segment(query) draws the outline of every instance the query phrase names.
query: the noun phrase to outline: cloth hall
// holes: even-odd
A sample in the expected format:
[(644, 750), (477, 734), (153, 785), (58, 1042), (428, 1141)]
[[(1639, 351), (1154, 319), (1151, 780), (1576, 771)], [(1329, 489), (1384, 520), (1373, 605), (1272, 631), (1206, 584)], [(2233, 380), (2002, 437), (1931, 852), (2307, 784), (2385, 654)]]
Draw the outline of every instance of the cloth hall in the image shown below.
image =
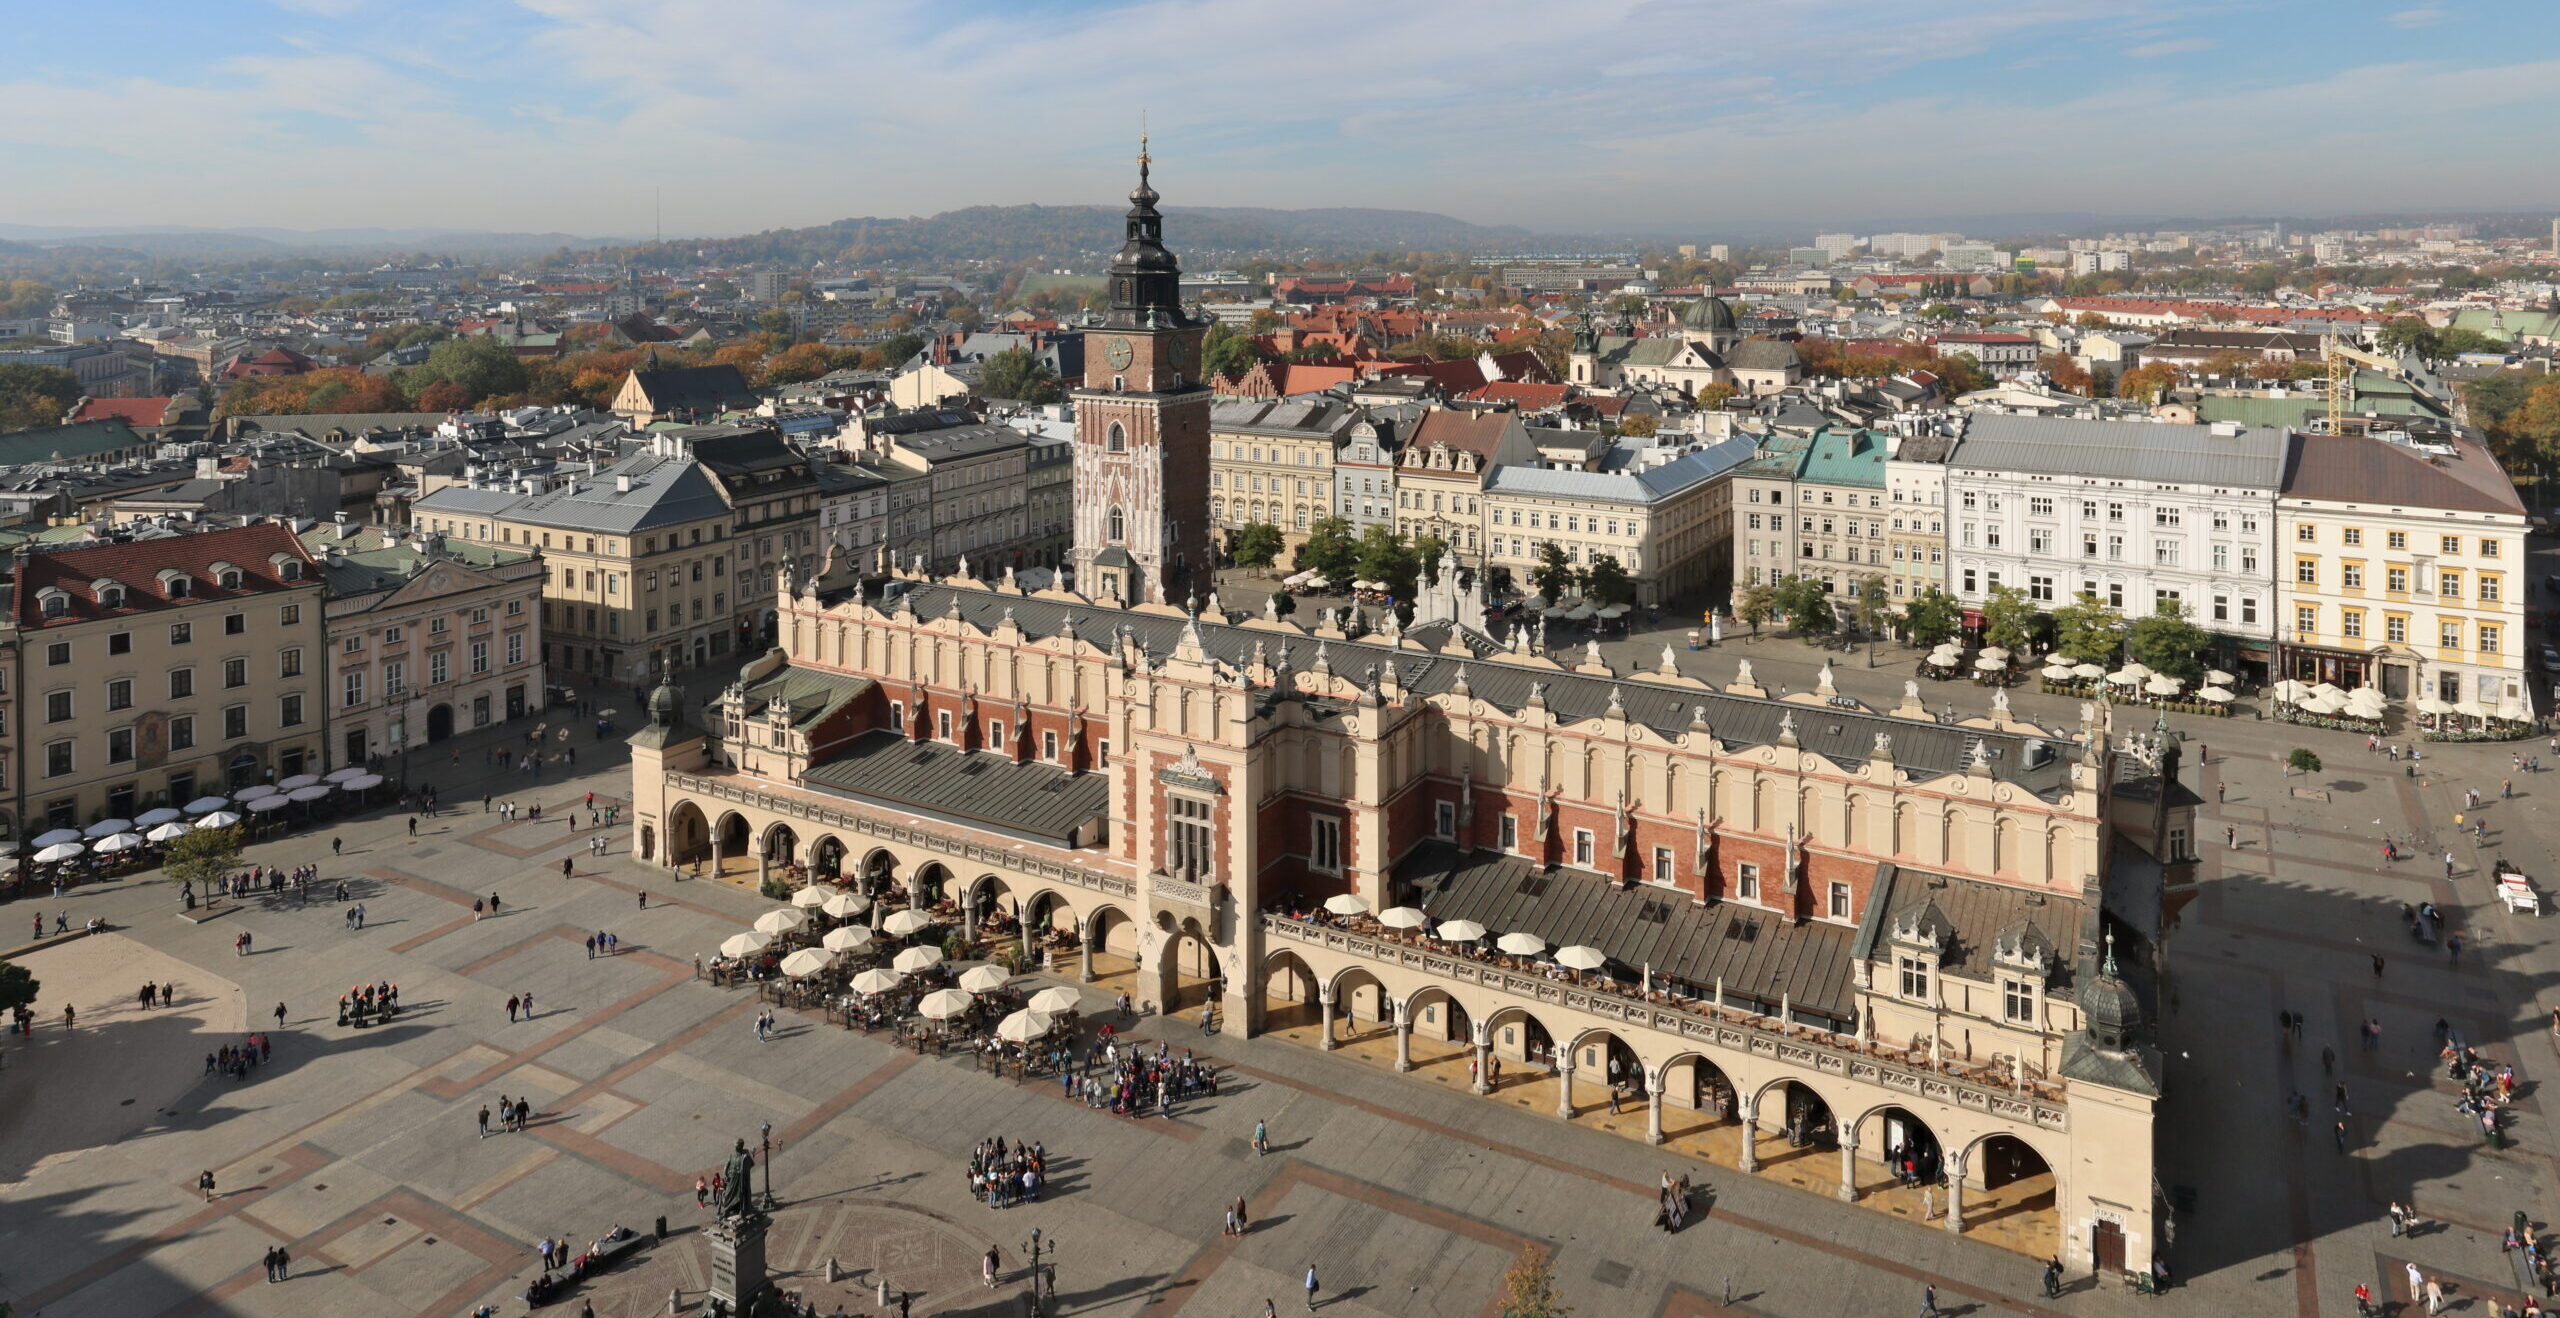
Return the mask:
[(1744, 664), (1713, 683), (1666, 651), (1656, 669), (1614, 672), (1596, 651), (1550, 659), (1484, 630), (1482, 603), (1452, 579), (1354, 640), (1328, 615), (1309, 624), (1225, 611), (1207, 589), (1207, 396), (1197, 369), (1201, 326), (1185, 313), (1142, 162), (1105, 327), (1093, 330), (1077, 405), (1075, 568), (1051, 586), (862, 569), (844, 555), (777, 588), (778, 644), (704, 707), (661, 686), (633, 743), (635, 855), (657, 865), (813, 875), (1013, 919), (1058, 975), (1117, 981), (1153, 1012), (1218, 1011), (1230, 1032), (1273, 1033), (1586, 1123), (1632, 1103), (1646, 1139), (1853, 1201), (1931, 1203), (1934, 1224), (2104, 1270), (2149, 1267), (2158, 1215), (2153, 1129), (2164, 1069), (2151, 1037), (2166, 894), (2192, 879), (2194, 796), (2180, 786), (2177, 745), (2087, 709), (2079, 729), (2043, 730), (1995, 708), (1977, 719), (1862, 707), (1828, 689), (1772, 698)]

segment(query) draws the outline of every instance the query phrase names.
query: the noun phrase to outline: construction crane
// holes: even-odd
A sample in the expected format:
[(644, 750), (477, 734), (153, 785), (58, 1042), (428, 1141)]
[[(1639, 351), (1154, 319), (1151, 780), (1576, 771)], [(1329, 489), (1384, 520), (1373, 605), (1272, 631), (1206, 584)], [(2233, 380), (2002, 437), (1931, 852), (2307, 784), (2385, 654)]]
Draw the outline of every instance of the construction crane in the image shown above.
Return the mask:
[(2326, 371), (2327, 434), (2344, 435), (2345, 414), (2354, 394), (2354, 376), (2357, 369), (2364, 368), (2395, 376), (2401, 373), (2396, 362), (2347, 343), (2331, 332), (2322, 336), (2322, 356)]

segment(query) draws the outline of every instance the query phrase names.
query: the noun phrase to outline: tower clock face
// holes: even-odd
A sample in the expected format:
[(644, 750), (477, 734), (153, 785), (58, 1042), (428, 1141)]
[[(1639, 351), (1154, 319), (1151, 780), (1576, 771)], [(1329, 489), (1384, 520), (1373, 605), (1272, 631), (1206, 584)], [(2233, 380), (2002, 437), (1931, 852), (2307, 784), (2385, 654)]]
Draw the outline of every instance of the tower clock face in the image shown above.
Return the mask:
[(1132, 346), (1126, 338), (1114, 336), (1105, 344), (1105, 359), (1112, 369), (1125, 369), (1131, 364), (1134, 355)]

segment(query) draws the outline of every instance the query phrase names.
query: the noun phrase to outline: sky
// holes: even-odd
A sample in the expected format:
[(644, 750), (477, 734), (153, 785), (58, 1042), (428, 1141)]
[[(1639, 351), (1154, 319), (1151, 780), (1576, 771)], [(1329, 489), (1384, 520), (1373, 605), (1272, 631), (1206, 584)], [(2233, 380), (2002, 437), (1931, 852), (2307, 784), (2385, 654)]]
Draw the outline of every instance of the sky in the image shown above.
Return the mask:
[(1865, 219), (2029, 212), (2205, 216), (2560, 207), (2560, 7), (2547, 0), (1892, 0), (682, 0), (138, 0), (106, 28), (81, 5), (10, 6), (13, 59), (0, 81), (0, 224), (562, 231), (588, 235), (721, 234), (985, 204), (1120, 204), (1143, 121), (1167, 205), (1400, 207), (1561, 232), (1640, 230), (1715, 238), (1721, 226), (1853, 226)]

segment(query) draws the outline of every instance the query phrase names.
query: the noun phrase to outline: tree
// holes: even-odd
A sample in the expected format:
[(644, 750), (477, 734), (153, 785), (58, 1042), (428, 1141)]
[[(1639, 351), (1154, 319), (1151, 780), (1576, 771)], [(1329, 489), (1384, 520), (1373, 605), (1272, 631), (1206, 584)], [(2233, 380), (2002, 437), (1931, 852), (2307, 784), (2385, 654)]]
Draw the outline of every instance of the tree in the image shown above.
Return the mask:
[(2188, 620), (2183, 603), (2165, 599), (2152, 616), (2134, 622), (2127, 633), (2127, 651), (2151, 670), (2192, 682), (2201, 676), (2204, 668), (2201, 657), (2211, 638), (2204, 630)]
[(1360, 577), (1382, 586), (1394, 599), (1405, 600), (1412, 599), (1419, 560), (1415, 551), (1402, 535), (1382, 524), (1367, 527), (1359, 541), (1358, 570)]
[(11, 363), (0, 366), (0, 433), (55, 426), (83, 394), (77, 375), (67, 369)]
[(1572, 1312), (1556, 1295), (1554, 1273), (1547, 1251), (1535, 1244), (1527, 1244), (1503, 1277), (1500, 1318), (1564, 1318)]
[(41, 983), (24, 967), (11, 962), (0, 961), (0, 1015), (6, 1015), (21, 1007), (31, 1007), (35, 1002)]
[(1856, 619), (1860, 630), (1867, 639), (1869, 666), (1873, 666), (1875, 640), (1892, 623), (1894, 612), (1886, 581), (1881, 575), (1864, 577), (1857, 585), (1855, 597)]
[(2323, 767), (2320, 757), (2310, 749), (2297, 747), (2290, 751), (2286, 760), (2287, 771), (2309, 774), (2321, 772)]
[(1286, 543), (1278, 526), (1265, 522), (1253, 522), (1241, 528), (1232, 543), (1231, 554), (1237, 564), (1258, 568), (1267, 568), (1273, 563)]
[(1617, 427), (1620, 434), (1628, 437), (1649, 438), (1655, 435), (1658, 429), (1658, 418), (1651, 414), (1640, 413), (1623, 416)]
[(2375, 344), (2385, 354), (2396, 356), (2411, 354), (2429, 358), (2441, 356), (2437, 339), (2437, 331), (2420, 317), (2408, 316), (2388, 320), (2375, 331)]
[(238, 866), (240, 859), (239, 834), (236, 828), (193, 830), (174, 840), (168, 847), (161, 869), (170, 879), (192, 883), (201, 891), (208, 891), (222, 876)]
[(1573, 590), (1578, 576), (1562, 547), (1551, 541), (1541, 541), (1538, 547), (1536, 564), (1530, 569), (1532, 583), (1538, 594), (1545, 598), (1549, 606), (1557, 604)]
[(1250, 338), (1236, 333), (1221, 322), (1210, 327), (1203, 339), (1203, 372), (1210, 377), (1241, 378), (1257, 363)]
[(925, 347), (925, 340), (921, 336), (907, 332), (897, 332), (889, 335), (864, 353), (863, 368), (869, 370), (894, 370), (915, 357)]
[(1990, 644), (2011, 650), (2013, 654), (2026, 648), (2034, 634), (2035, 606), (2023, 591), (2012, 586), (1996, 586), (1990, 590), (1980, 608), (1983, 638)]
[(1790, 627), (1800, 636), (1818, 636), (1830, 634), (1836, 625), (1836, 619), (1827, 593), (1819, 580), (1803, 576), (1790, 576), (1781, 580), (1776, 587), (1775, 603), (1787, 619)]
[(2066, 392), (2088, 396), (2094, 378), (2070, 356), (2062, 353), (2050, 353), (2039, 359), (2039, 366), (2055, 387)]
[(1916, 645), (1933, 647), (1956, 636), (1961, 626), (1961, 605), (1941, 588), (1930, 586), (1904, 607), (1903, 617), (1910, 640)]
[(779, 308), (774, 308), (761, 313), (757, 316), (755, 322), (761, 330), (773, 334), (790, 334), (793, 328), (790, 313)]
[(464, 386), (450, 380), (439, 380), (428, 385), (417, 394), (416, 409), (425, 412), (456, 412), (468, 409), (474, 401)]
[(1358, 566), (1359, 544), (1351, 537), (1349, 520), (1339, 516), (1327, 516), (1312, 523), (1309, 537), (1298, 550), (1297, 564), (1300, 569), (1313, 571), (1326, 578), (1332, 586), (1342, 587), (1351, 580)]
[(508, 347), (485, 335), (444, 340), (431, 348), (425, 363), (409, 372), (406, 383), (412, 390), (423, 390), (426, 386), (443, 380), (460, 386), (474, 402), (500, 395), (524, 391), (528, 378), (525, 365)]
[(1586, 597), (1603, 606), (1615, 604), (1632, 604), (1635, 596), (1635, 583), (1614, 555), (1602, 554), (1594, 558), (1585, 576), (1584, 587)]
[(1272, 609), (1275, 615), (1284, 618), (1294, 614), (1297, 609), (1297, 604), (1292, 594), (1284, 590), (1274, 594), (1272, 598)]
[(2093, 594), (2082, 592), (2072, 602), (2051, 612), (2056, 634), (2056, 652), (2076, 663), (2106, 664), (2113, 659), (2122, 641), (2121, 619)]
[(837, 368), (837, 357), (821, 343), (796, 344), (768, 358), (764, 364), (761, 382), (767, 386), (794, 384), (816, 379)]
[(2106, 329), (2112, 327), (2112, 321), (2107, 317), (2095, 311), (2082, 312), (2074, 323), (2083, 328), (2092, 329)]
[(2155, 362), (2136, 367), (2121, 374), (2117, 379), (2115, 389), (2116, 396), (2156, 405), (2163, 393), (2178, 383), (2181, 375), (2177, 368), (2165, 362)]
[(1951, 396), (1970, 393), (1989, 388), (1992, 383), (1991, 377), (1981, 367), (1977, 358), (1967, 352), (1938, 357), (1928, 367), (1942, 378)]
[(1254, 336), (1266, 335), (1285, 327), (1287, 321), (1278, 312), (1265, 308), (1252, 313), (1248, 321), (1248, 334)]
[(1749, 626), (1755, 639), (1760, 634), (1761, 625), (1779, 613), (1776, 588), (1766, 584), (1750, 586), (1742, 592), (1735, 606), (1735, 617)]
[(2199, 373), (2209, 378), (2231, 378), (2247, 375), (2260, 359), (2258, 354), (2238, 349), (2227, 349), (2213, 354), (2199, 369)]
[(1738, 392), (1735, 386), (1719, 383), (1712, 383), (1698, 388), (1694, 403), (1695, 410), (1702, 411), (1721, 410)]
[(976, 390), (980, 397), (1015, 400), (1035, 404), (1055, 403), (1062, 395), (1057, 372), (1023, 348), (1013, 348), (996, 354), (983, 362)]
[(1438, 535), (1426, 532), (1417, 536), (1413, 543), (1413, 549), (1421, 575), (1436, 577), (1442, 562), (1448, 555), (1449, 546), (1447, 541)]

